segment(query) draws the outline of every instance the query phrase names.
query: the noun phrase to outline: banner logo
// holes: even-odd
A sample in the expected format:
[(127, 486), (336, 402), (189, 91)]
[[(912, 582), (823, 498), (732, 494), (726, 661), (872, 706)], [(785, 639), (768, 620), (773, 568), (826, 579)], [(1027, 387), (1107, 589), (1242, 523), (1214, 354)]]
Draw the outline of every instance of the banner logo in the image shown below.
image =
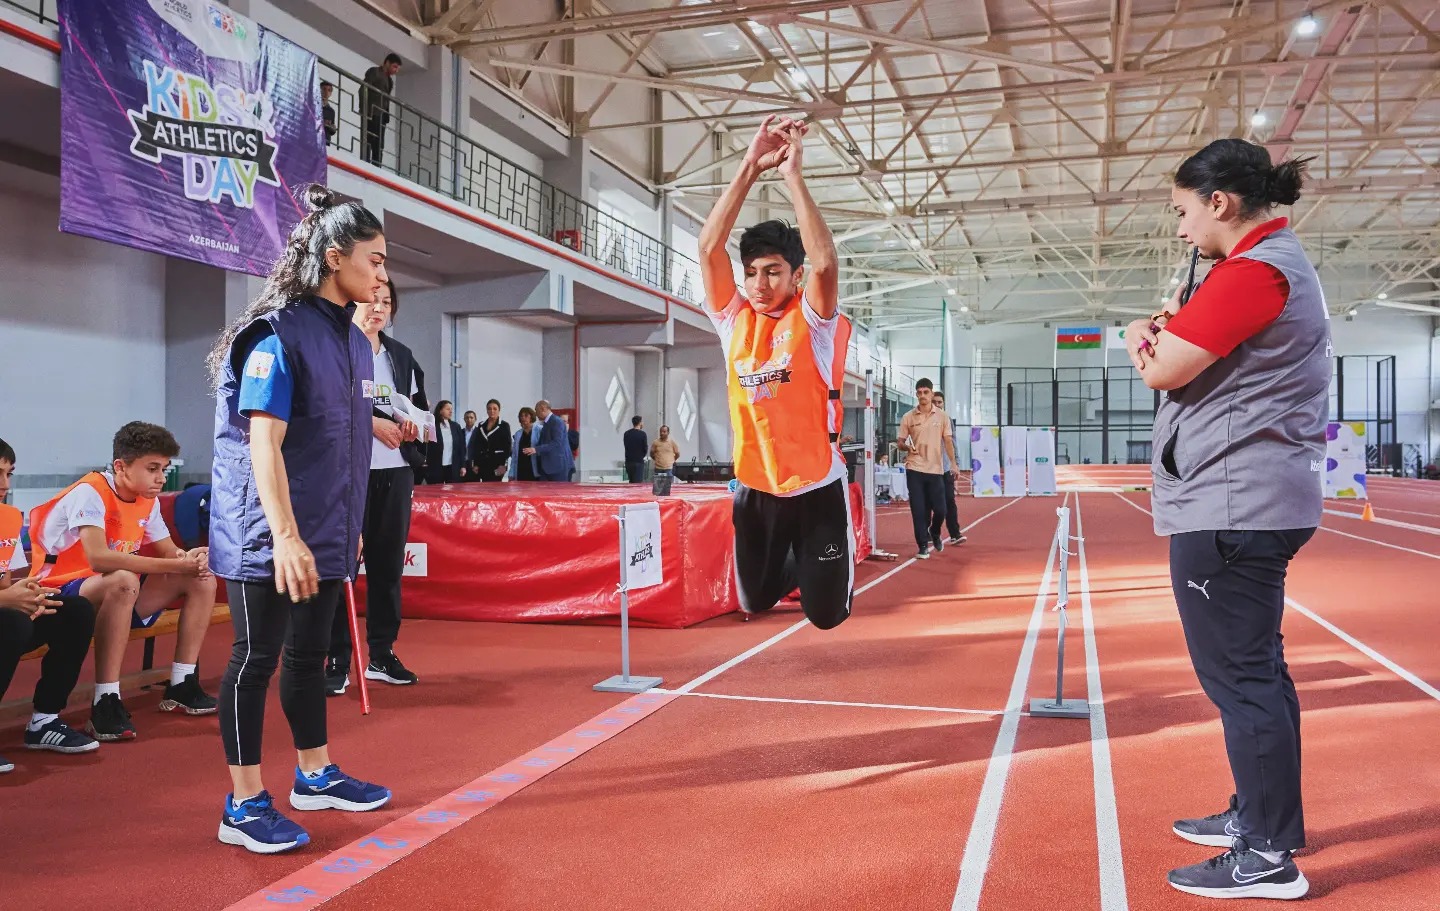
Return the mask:
[[(280, 182), (273, 165), (279, 148), (272, 138), (276, 132), (276, 110), (266, 92), (251, 93), (227, 84), (212, 85), (202, 77), (143, 60), (147, 100), (141, 111), (127, 110), (135, 135), (129, 150), (136, 157), (159, 164), (168, 156), (180, 160), (185, 197), (196, 201), (219, 203), (228, 198), (236, 208), (254, 209), (257, 182), (279, 188)], [(243, 38), (244, 26), (231, 17), (230, 32)], [(211, 18), (212, 26), (224, 29)]]

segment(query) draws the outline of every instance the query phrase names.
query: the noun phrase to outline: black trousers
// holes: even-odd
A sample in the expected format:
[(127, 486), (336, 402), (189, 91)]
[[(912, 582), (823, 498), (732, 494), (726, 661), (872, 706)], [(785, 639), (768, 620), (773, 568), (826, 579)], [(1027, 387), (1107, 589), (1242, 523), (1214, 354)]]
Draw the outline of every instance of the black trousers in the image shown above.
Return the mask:
[(1192, 662), (1202, 688), (1219, 711), (1238, 802), (1238, 827), (1252, 848), (1275, 852), (1300, 849), (1305, 843), (1301, 790), (1300, 704), (1283, 653), (1284, 583), (1289, 562), (1314, 533), (1314, 528), (1281, 531), (1202, 531), (1173, 535), (1169, 541), (1172, 585)]
[(943, 493), (945, 512), (945, 525), (950, 538), (959, 538), (961, 531), (958, 518), (958, 508), (955, 490), (955, 472), (950, 472), (943, 475)]
[(626, 467), (627, 479), (629, 483), (641, 483), (645, 480), (644, 475), (644, 461), (634, 462), (626, 461)]
[(277, 665), (281, 665), (280, 698), (296, 750), (317, 749), (328, 742), (324, 672), (334, 614), (343, 595), (343, 580), (320, 581), (317, 597), (298, 604), (276, 591), (273, 578), (260, 582), (226, 582), (235, 636), (231, 657), (222, 681), (219, 699), (219, 725), (228, 765), (255, 765), (260, 762), (266, 694)]
[(906, 476), (910, 507), (917, 546), (922, 549), (938, 540), (945, 518), (943, 475), (907, 470)]
[(33, 711), (44, 714), (58, 714), (63, 711), (76, 684), (93, 636), (95, 621), (95, 608), (89, 600), (75, 596), (55, 598), (63, 603), (54, 612), (32, 620), (23, 610), (0, 607), (0, 698), (4, 695), (24, 654), (45, 644), (49, 649), (41, 659), (41, 676), (34, 689)]
[[(401, 624), (401, 586), (413, 496), (413, 476), (408, 468), (370, 470), (364, 524), (364, 563), (366, 574), (366, 632), (369, 655), (392, 652)], [(337, 609), (333, 620), (329, 655), (347, 667), (351, 661), (352, 647), (347, 611)]]
[(452, 464), (448, 466), (440, 465), (430, 465), (427, 467), (426, 484), (458, 483), (461, 479), (459, 475), (459, 465)]
[(366, 118), (366, 127), (362, 137), (362, 158), (376, 167), (382, 166), (384, 138), (386, 124), (384, 114), (373, 114)]
[(842, 479), (818, 489), (792, 497), (780, 497), (739, 485), (733, 503), (736, 577), (742, 609), (750, 613), (769, 609), (798, 586), (805, 615), (819, 629), (831, 629), (850, 616), (854, 574), (853, 537), (849, 509), (849, 490)]

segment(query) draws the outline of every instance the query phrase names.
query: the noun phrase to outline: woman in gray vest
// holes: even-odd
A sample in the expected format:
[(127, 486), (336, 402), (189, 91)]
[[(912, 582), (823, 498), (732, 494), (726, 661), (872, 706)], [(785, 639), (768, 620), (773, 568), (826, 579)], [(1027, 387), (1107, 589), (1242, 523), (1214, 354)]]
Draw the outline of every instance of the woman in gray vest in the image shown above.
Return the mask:
[(337, 203), (332, 192), (314, 185), (304, 192), (312, 210), (296, 226), (260, 297), (220, 336), (207, 362), (217, 393), (210, 560), (215, 575), (226, 580), (236, 642), (221, 687), (219, 725), (234, 790), (225, 800), (218, 833), (219, 841), (269, 855), (307, 844), (308, 833), (276, 810), (261, 777), (261, 740), (268, 683), (284, 655), (279, 695), (298, 755), (288, 802), (295, 810), (373, 810), (389, 801), (390, 790), (346, 775), (329, 757), (324, 674), (332, 624), (346, 581), (355, 579), (371, 457), (374, 372), (371, 344), (352, 320), (356, 300), (372, 300), (385, 280), (385, 242), (379, 220), (356, 202)]
[(1172, 584), (1192, 663), (1204, 691), (1219, 710), (1235, 789), (1227, 809), (1210, 816), (1176, 821), (1173, 832), (1194, 843), (1232, 848), (1215, 859), (1169, 872), (1169, 884), (1184, 892), (1211, 897), (1300, 898), (1309, 887), (1290, 855), (1305, 844), (1301, 796), (1300, 704), (1285, 661), (1281, 631), (1287, 566), (1320, 524), (1331, 355), (1328, 313), (1317, 273), (1284, 218), (1273, 218), (1273, 207), (1297, 202), (1307, 160), (1272, 163), (1265, 148), (1237, 138), (1215, 141), (1181, 164), (1171, 197), (1180, 221), (1178, 233), (1206, 259), (1217, 262), (1181, 310), (1181, 290), (1159, 315), (1130, 324), (1126, 337), (1131, 359), (1147, 386), (1165, 391), (1154, 425), (1153, 500), (1155, 533), (1169, 537)]

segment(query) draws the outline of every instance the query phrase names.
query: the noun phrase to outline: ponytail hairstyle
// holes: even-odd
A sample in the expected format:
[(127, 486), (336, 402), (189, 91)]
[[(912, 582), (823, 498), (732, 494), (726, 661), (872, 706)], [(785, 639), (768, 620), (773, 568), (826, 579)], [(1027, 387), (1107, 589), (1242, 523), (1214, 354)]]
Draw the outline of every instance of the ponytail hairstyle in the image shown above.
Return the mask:
[(1268, 151), (1262, 146), (1237, 138), (1215, 140), (1184, 161), (1176, 173), (1174, 184), (1181, 189), (1190, 190), (1205, 199), (1217, 191), (1234, 194), (1241, 199), (1241, 217), (1250, 218), (1277, 205), (1292, 205), (1300, 198), (1306, 169), (1313, 157), (1293, 158), (1273, 166)]
[(384, 233), (379, 220), (358, 202), (338, 202), (334, 192), (318, 184), (311, 184), (300, 191), (310, 210), (294, 227), (282, 255), (275, 263), (259, 298), (249, 305), (220, 335), (205, 362), (212, 386), (218, 389), (231, 348), (240, 332), (253, 321), (294, 301), (316, 293), (332, 272), (326, 260), (326, 252), (333, 247), (347, 257), (358, 243), (371, 240)]

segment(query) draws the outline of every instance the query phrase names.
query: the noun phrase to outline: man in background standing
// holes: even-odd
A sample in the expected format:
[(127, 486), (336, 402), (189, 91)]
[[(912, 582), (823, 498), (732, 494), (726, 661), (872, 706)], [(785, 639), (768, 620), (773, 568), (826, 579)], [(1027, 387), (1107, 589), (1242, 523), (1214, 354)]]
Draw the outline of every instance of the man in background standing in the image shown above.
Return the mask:
[[(963, 543), (967, 540), (960, 528), (958, 518), (958, 506), (956, 500), (956, 474), (958, 467), (951, 459), (948, 453), (942, 451), (942, 458), (945, 522), (949, 536), (944, 544), (955, 545)], [(935, 389), (932, 400), (936, 408), (943, 412), (945, 411), (945, 399), (942, 391)], [(950, 420), (947, 413), (946, 420)]]
[(474, 481), (479, 480), (472, 442), (477, 424), (477, 414), (472, 410), (467, 410), (464, 414), (463, 434), (465, 458), (464, 463), (466, 470), (466, 480)]
[(364, 129), (362, 136), (362, 157), (373, 166), (382, 166), (384, 133), (390, 119), (391, 98), (394, 90), (394, 76), (400, 71), (402, 64), (401, 58), (395, 53), (389, 53), (381, 65), (368, 69), (364, 75), (360, 98)]
[(669, 435), (669, 425), (662, 425), (659, 430), (659, 437), (650, 445), (650, 456), (654, 464), (654, 468), (657, 474), (662, 473), (668, 474), (672, 472), (675, 462), (679, 459), (680, 451), (678, 445)]
[(955, 457), (949, 420), (933, 403), (933, 382), (923, 377), (916, 384), (917, 406), (903, 416), (898, 433), (898, 448), (906, 453), (906, 476), (919, 559), (928, 559), (931, 553), (943, 550), (944, 544), (940, 536), (945, 518), (942, 453), (948, 454), (953, 463)]
[(564, 422), (553, 410), (549, 402), (543, 399), (537, 402), (535, 410), (540, 429), (538, 442), (534, 446), (521, 449), (521, 455), (538, 456), (538, 481), (565, 482), (570, 480), (574, 467), (574, 460), (567, 428)]
[(641, 483), (644, 479), (644, 463), (649, 450), (649, 441), (644, 429), (643, 418), (637, 415), (632, 418), (632, 428), (623, 435), (624, 457), (628, 483)]

